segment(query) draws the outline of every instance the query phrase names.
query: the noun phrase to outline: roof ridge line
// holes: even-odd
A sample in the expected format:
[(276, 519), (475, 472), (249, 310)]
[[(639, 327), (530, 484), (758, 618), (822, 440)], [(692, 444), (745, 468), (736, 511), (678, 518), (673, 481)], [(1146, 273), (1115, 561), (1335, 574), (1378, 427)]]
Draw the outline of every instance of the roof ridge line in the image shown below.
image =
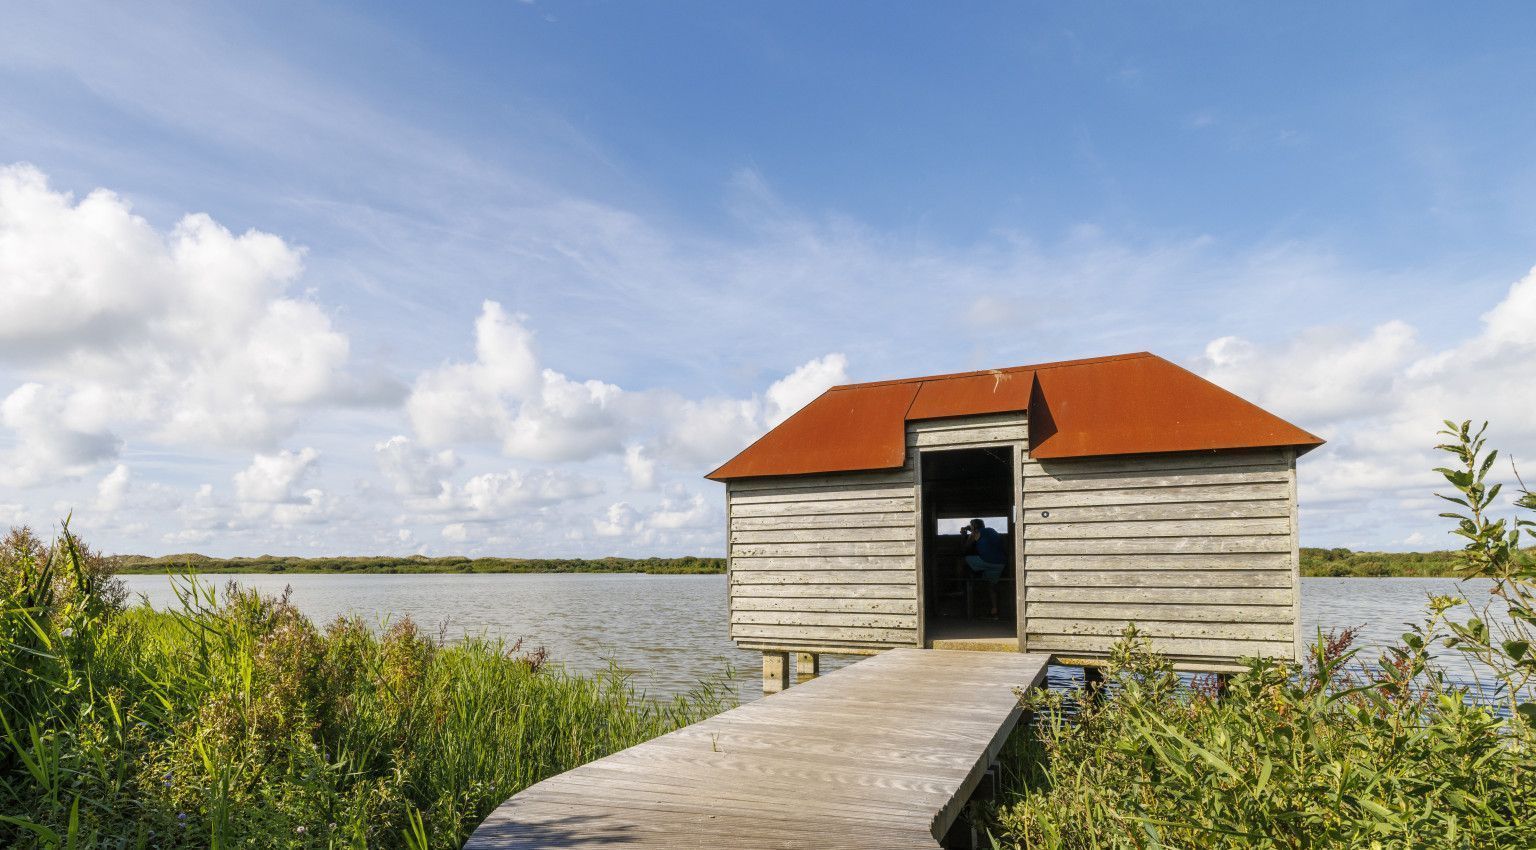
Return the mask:
[(948, 380), (982, 376), (997, 373), (1014, 373), (1026, 371), (1036, 372), (1051, 369), (1066, 368), (1122, 360), (1134, 359), (1157, 356), (1150, 352), (1142, 351), (1114, 355), (1058, 361), (944, 374), (851, 383), (831, 386), (827, 391), (833, 391), (907, 383), (924, 383), (932, 381)]

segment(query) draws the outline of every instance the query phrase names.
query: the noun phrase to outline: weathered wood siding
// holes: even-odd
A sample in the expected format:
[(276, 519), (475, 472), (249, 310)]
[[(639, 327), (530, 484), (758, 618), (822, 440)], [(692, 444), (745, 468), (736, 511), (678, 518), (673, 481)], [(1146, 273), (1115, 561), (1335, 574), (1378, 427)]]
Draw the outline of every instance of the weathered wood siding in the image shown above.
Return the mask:
[(727, 489), (730, 634), (742, 648), (875, 650), (917, 644), (916, 494), (911, 460), (900, 470), (731, 481)]
[(1295, 458), (1291, 448), (1232, 452), (1050, 461), (1023, 460), (1021, 523), (1026, 569), (1023, 627), (1028, 649), (1071, 657), (1103, 655), (1132, 620), (1160, 650), (1192, 666), (1224, 664), (1242, 656), (1294, 657), (1297, 645), (1298, 580), (1294, 503)]
[(1026, 416), (1022, 413), (1003, 413), (956, 418), (914, 421), (907, 423), (907, 445), (909, 458), (920, 450), (974, 448), (1002, 443), (1023, 442), (1027, 440)]

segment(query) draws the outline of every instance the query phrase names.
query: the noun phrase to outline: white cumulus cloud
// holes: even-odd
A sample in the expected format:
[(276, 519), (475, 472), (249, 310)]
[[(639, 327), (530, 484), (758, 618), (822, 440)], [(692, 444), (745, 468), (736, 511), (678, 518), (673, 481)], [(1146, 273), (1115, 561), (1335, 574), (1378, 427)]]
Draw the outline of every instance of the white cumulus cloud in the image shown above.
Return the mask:
[(446, 481), (460, 465), (460, 461), (452, 450), (432, 452), (417, 446), (405, 435), (397, 435), (375, 445), (375, 454), (378, 465), (397, 493), (404, 495), (429, 496), (440, 493)]
[[(1230, 336), (1211, 341), (1196, 368), (1206, 377), (1331, 441), (1302, 460), (1301, 491), (1304, 526), (1333, 539), (1375, 540), (1400, 546), (1406, 538), (1385, 541), (1375, 527), (1394, 515), (1410, 513), (1432, 520), (1426, 497), (1445, 484), (1431, 469), (1445, 462), (1433, 449), (1443, 419), (1491, 421), (1490, 442), (1517, 459), (1536, 457), (1536, 395), (1526, 391), (1528, 362), (1536, 349), (1536, 274), (1536, 269), (1511, 285), (1505, 296), (1460, 341), (1434, 350), (1421, 343), (1416, 329), (1400, 321), (1387, 321), (1360, 333), (1337, 327), (1308, 329), (1280, 343), (1262, 345)], [(1450, 539), (1432, 540), (1419, 534), (1414, 545), (1454, 545)], [(1495, 474), (1509, 478), (1509, 467), (1502, 463)]]
[(439, 501), (439, 505), (460, 511), (466, 511), (478, 518), (511, 518), (530, 508), (550, 506), (598, 494), (603, 488), (600, 482), (558, 469), (542, 469), (524, 473), (517, 470), (471, 476), (460, 488), (447, 487)]
[(648, 490), (655, 486), (655, 461), (647, 455), (645, 447), (639, 444), (632, 444), (626, 448), (624, 460), (625, 470), (629, 479), (630, 486), (638, 490)]
[(475, 324), (475, 360), (428, 371), (418, 378), (405, 405), (414, 430), (425, 443), (436, 446), (464, 440), (497, 440), (508, 457), (545, 461), (583, 460), (621, 450), (625, 433), (624, 394), (617, 386), (595, 380), (575, 381), (552, 369), (540, 368), (533, 347), (532, 335), (521, 318), (507, 313), (498, 302), (486, 301)]
[(541, 364), (525, 319), (508, 313), (495, 301), (486, 301), (475, 324), (475, 359), (426, 371), (416, 380), (406, 407), (415, 434), (425, 445), (442, 446), (468, 442), (494, 442), (507, 457), (545, 462), (585, 461), (609, 455), (622, 455), (625, 471), (636, 489), (648, 489), (656, 484), (659, 463), (686, 468), (699, 475), (795, 411), (830, 386), (847, 381), (847, 356), (837, 352), (810, 360), (771, 384), (762, 395), (745, 398), (688, 399), (670, 391), (625, 389), (600, 380), (578, 380)]
[(279, 525), (290, 525), (323, 520), (333, 505), (322, 489), (302, 486), (312, 473), (320, 456), (316, 449), (307, 447), (297, 451), (283, 450), (275, 453), (255, 455), (251, 464), (234, 475), (235, 493), (241, 515), (247, 519), (267, 518)]
[(119, 463), (98, 483), (96, 506), (99, 511), (115, 511), (122, 507), (131, 484), (131, 474), (129, 468), (124, 464)]
[(16, 439), (16, 447), (0, 456), (0, 482), (12, 486), (30, 486), (55, 475), (74, 476), (82, 474), (99, 462), (116, 456), (121, 440), (108, 429), (106, 406), (90, 392), (72, 392), (64, 387), (29, 382), (18, 387), (0, 402), (0, 423), (12, 431)]
[(621, 538), (634, 543), (651, 544), (692, 539), (707, 539), (704, 533), (724, 527), (723, 511), (716, 501), (696, 492), (689, 492), (681, 486), (674, 486), (661, 503), (645, 508), (639, 508), (627, 501), (613, 503), (590, 523), (593, 533), (602, 538)]
[(151, 440), (178, 445), (265, 447), (288, 433), (305, 411), (357, 395), (346, 374), (350, 343), (319, 305), (293, 292), (303, 268), (302, 252), (276, 236), (253, 230), (236, 236), (207, 215), (189, 214), (164, 233), (133, 212), (127, 200), (101, 189), (79, 199), (50, 187), (44, 175), (29, 165), (0, 166), (0, 304), (0, 353), (29, 379), (6, 396), (0, 422), (14, 433), (16, 445), (7, 460), (12, 483), (31, 483), (48, 474), (75, 475), (115, 455), (123, 433), (142, 432)]

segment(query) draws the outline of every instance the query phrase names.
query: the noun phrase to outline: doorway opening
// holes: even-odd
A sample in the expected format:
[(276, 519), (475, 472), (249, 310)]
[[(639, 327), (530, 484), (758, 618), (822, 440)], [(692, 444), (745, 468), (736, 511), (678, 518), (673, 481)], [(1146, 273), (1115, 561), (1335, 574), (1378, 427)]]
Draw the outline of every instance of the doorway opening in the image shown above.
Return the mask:
[[(923, 515), (922, 519), (925, 634), (929, 645), (938, 647), (940, 641), (983, 641), (1017, 637), (1015, 540), (1015, 483), (1012, 445), (979, 448), (923, 451), (921, 459)], [(980, 518), (985, 529), (979, 536), (968, 533), (971, 522)]]

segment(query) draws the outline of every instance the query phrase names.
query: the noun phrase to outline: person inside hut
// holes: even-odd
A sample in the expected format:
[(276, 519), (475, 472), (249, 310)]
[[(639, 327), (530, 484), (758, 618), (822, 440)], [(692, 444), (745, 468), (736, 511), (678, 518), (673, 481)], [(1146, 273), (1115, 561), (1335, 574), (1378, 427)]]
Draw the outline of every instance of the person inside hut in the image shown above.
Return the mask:
[(984, 579), (987, 583), (991, 608), (989, 616), (996, 618), (999, 614), (998, 606), (997, 585), (1006, 566), (1006, 548), (1000, 534), (994, 529), (988, 528), (982, 519), (971, 519), (967, 533), (962, 535), (966, 543), (964, 562), (973, 577)]

